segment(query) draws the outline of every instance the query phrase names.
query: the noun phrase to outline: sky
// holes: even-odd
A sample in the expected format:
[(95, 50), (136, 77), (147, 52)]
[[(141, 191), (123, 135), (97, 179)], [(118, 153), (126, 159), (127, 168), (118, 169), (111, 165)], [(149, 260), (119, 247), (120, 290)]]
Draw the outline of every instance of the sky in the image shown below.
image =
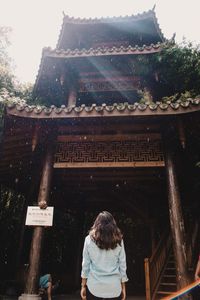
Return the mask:
[(155, 11), (161, 30), (166, 38), (171, 38), (176, 32), (176, 41), (181, 42), (184, 36), (189, 41), (200, 44), (199, 16), (200, 6), (200, 0), (107, 0), (17, 0), (0, 0), (0, 26), (9, 26), (13, 29), (10, 37), (11, 43), (9, 50), (10, 55), (14, 61), (15, 69), (15, 73), (21, 82), (29, 82), (34, 83), (39, 67), (43, 47), (49, 46), (55, 49), (62, 23), (63, 17), (63, 12), (69, 16), (90, 18), (100, 17), (133, 15), (151, 9), (156, 5)]

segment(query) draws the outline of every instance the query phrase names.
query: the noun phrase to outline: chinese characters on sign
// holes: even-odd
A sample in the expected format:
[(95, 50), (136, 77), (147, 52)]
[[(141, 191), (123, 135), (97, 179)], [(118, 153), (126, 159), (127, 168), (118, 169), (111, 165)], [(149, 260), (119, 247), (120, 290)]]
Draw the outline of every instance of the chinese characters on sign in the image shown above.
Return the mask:
[(54, 207), (48, 207), (45, 209), (41, 209), (37, 206), (28, 206), (27, 211), (26, 220), (25, 225), (32, 226), (52, 226), (53, 222), (53, 213)]

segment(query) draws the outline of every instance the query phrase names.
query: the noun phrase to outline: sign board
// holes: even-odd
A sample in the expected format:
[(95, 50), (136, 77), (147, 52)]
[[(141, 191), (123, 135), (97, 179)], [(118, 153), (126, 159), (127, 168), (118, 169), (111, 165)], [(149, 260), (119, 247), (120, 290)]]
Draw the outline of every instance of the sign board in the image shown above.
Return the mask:
[(28, 206), (27, 211), (26, 220), (25, 225), (32, 226), (52, 226), (53, 222), (53, 213), (54, 207), (48, 207), (45, 209), (40, 209), (40, 207), (36, 206)]

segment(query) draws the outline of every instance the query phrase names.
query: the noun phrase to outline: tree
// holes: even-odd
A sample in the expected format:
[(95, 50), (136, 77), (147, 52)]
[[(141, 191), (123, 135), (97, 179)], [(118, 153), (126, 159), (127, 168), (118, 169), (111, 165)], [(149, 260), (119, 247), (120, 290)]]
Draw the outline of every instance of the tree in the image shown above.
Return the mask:
[(3, 127), (4, 102), (7, 99), (16, 99), (16, 97), (26, 100), (28, 103), (32, 103), (32, 89), (33, 85), (29, 83), (23, 84), (18, 82), (18, 81), (14, 75), (13, 70), (13, 62), (11, 58), (9, 57), (8, 52), (8, 48), (10, 44), (10, 41), (9, 36), (11, 32), (11, 28), (9, 27), (0, 27), (0, 139), (1, 139)]
[(8, 46), (10, 45), (9, 36), (11, 29), (8, 27), (0, 27), (0, 91), (3, 89), (5, 89), (9, 91), (10, 92), (12, 92), (14, 88), (14, 76), (12, 70), (12, 61), (8, 54)]
[(4, 97), (18, 97), (22, 99), (24, 99), (30, 102), (32, 99), (32, 89), (33, 85), (29, 83), (23, 83), (23, 84), (19, 82), (13, 72), (14, 67), (12, 59), (9, 57), (8, 52), (8, 48), (10, 44), (10, 40), (9, 37), (11, 32), (11, 28), (9, 27), (0, 27), (0, 95)]
[(183, 41), (180, 45), (178, 44), (172, 44), (164, 47), (162, 51), (151, 57), (149, 62), (150, 64), (149, 75), (153, 74), (152, 83), (155, 91), (156, 97), (159, 100), (164, 97), (168, 96), (177, 95), (174, 100), (187, 91), (189, 91), (191, 96), (195, 96), (200, 94), (200, 55), (199, 46), (195, 46), (191, 43)]

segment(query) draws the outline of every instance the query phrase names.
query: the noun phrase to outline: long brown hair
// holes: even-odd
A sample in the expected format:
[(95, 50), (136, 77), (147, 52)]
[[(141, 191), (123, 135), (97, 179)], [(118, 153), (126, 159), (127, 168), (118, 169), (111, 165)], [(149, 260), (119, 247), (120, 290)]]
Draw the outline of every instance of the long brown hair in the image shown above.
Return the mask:
[(111, 213), (107, 212), (108, 211), (104, 211), (100, 213), (99, 213), (89, 233), (91, 238), (96, 244), (100, 249), (105, 249), (107, 250), (116, 248), (118, 244), (121, 245), (122, 238), (122, 234), (120, 230), (117, 225), (115, 220)]

